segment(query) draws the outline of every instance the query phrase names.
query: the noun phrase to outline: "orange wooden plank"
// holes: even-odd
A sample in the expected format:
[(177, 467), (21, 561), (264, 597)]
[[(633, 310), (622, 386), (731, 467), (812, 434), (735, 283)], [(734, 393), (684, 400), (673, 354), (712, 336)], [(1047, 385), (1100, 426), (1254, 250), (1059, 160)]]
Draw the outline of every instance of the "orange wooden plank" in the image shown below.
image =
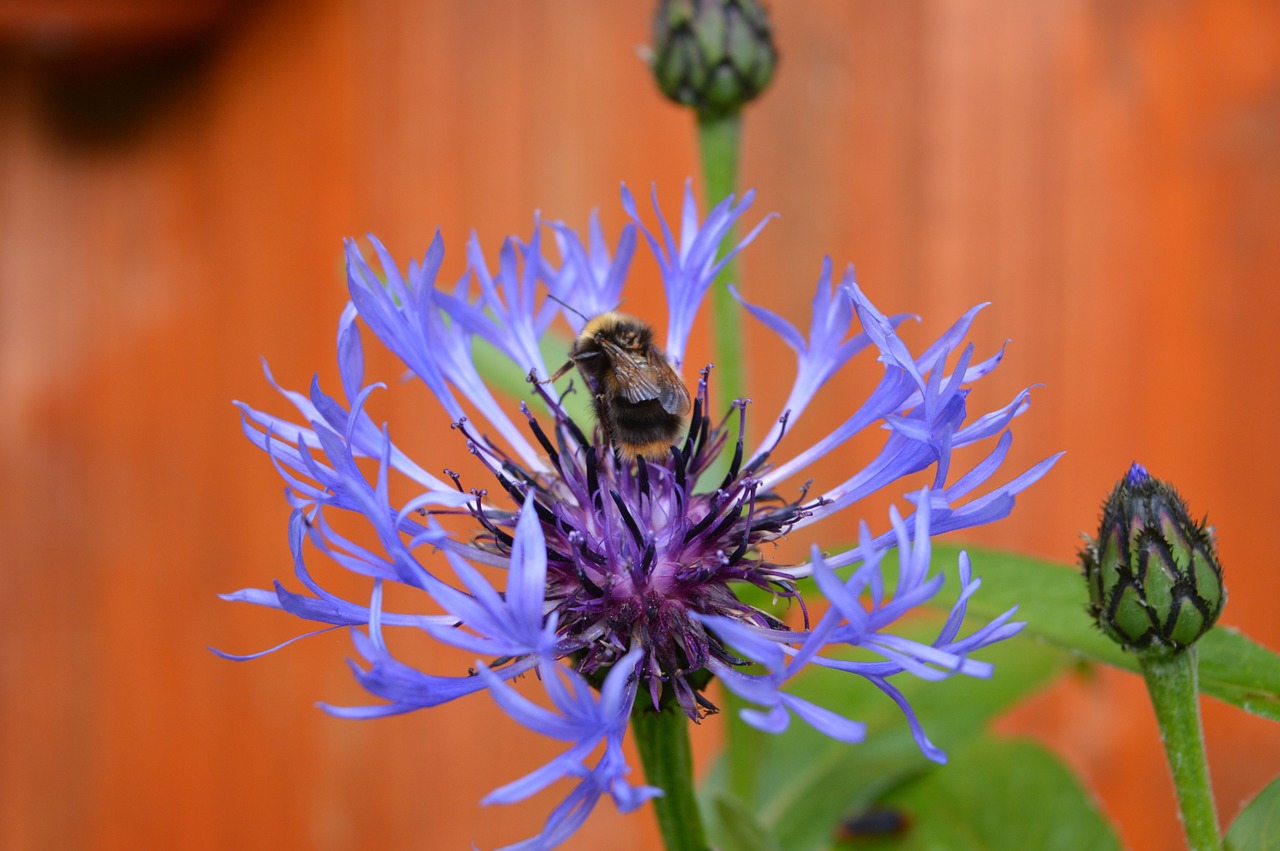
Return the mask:
[[(368, 5), (284, 1), (250, 8), (221, 44), (121, 137), (64, 136), (50, 120), (48, 81), (38, 65), (11, 57), (0, 69), (0, 394), (0, 538), (8, 544), (0, 579), (0, 796), (2, 848), (205, 848), (490, 847), (536, 831), (547, 805), (480, 809), (478, 798), (553, 754), (482, 700), (368, 725), (327, 718), (311, 703), (362, 699), (339, 660), (353, 653), (344, 635), (324, 636), (247, 667), (219, 662), (202, 649), (257, 650), (294, 633), (288, 619), (219, 602), (216, 593), (289, 575), (279, 479), (240, 436), (230, 398), (277, 406), (255, 359), (266, 354), (282, 383), (302, 387), (315, 369), (332, 382), (334, 323), (342, 304), (340, 239), (374, 231), (403, 259), (422, 253), (438, 225), (455, 275), (471, 227), (493, 253), (504, 234), (528, 234), (534, 209), (579, 226), (597, 205), (611, 234), (624, 221), (615, 196), (622, 179), (643, 196), (655, 180), (669, 207), (694, 164), (688, 117), (656, 97), (633, 48), (647, 39), (647, 4), (402, 2)], [(1218, 526), (1231, 596), (1224, 620), (1280, 647), (1280, 623), (1270, 614), (1271, 485), (1280, 475), (1271, 435), (1280, 360), (1270, 324), (1280, 305), (1278, 254), (1280, 10), (1265, 0), (1175, 4), (849, 3), (774, 4), (783, 59), (775, 87), (748, 116), (744, 180), (761, 191), (757, 212), (782, 211), (746, 255), (747, 295), (802, 321), (822, 254), (858, 264), (860, 285), (886, 310), (920, 312), (924, 341), (974, 302), (992, 300), (975, 331), (981, 353), (1014, 338), (1004, 366), (976, 392), (978, 404), (999, 404), (1028, 383), (1045, 382), (1018, 429), (1013, 462), (1025, 465), (1064, 447), (1070, 454), (1007, 520), (968, 539), (1069, 561), (1109, 487), (1135, 457), (1177, 485)], [(1133, 849), (1172, 847), (1179, 836), (1154, 730), (1135, 679), (1106, 674), (1060, 686), (1004, 723), (1052, 742), (1089, 778)], [(1224, 819), (1280, 769), (1280, 736), (1272, 726), (1208, 704), (1209, 753)], [(375, 397), (375, 409), (432, 468), (456, 462), (447, 423), (412, 384)], [(646, 816), (618, 817), (605, 804), (567, 848), (651, 848), (656, 834)], [(780, 405), (790, 373), (783, 357), (754, 345), (754, 415)], [(843, 418), (834, 401), (808, 415), (791, 438), (802, 442)], [(869, 358), (831, 392), (832, 401), (879, 377)], [(875, 444), (861, 441), (837, 460), (854, 467)], [(714, 748), (714, 718), (696, 736), (703, 757)], [(442, 671), (466, 661), (425, 649)], [(398, 376), (389, 358), (370, 359), (384, 379)], [(637, 307), (661, 311), (655, 286)], [(656, 285), (651, 264), (639, 262), (636, 274)]]

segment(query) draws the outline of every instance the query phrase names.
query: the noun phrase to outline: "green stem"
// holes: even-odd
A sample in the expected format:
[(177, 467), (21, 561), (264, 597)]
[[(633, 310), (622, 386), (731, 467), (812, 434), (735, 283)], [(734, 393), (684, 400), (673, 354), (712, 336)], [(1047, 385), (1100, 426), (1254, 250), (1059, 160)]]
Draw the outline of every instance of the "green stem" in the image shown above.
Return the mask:
[[(746, 372), (742, 309), (730, 293), (726, 284), (730, 282), (737, 283), (738, 267), (736, 257), (724, 267), (711, 289), (711, 307), (713, 327), (713, 348), (716, 367), (715, 384), (719, 389), (717, 396), (726, 403), (746, 396)], [(698, 134), (706, 200), (709, 206), (718, 203), (731, 194), (736, 194), (740, 144), (741, 116), (736, 114), (729, 116), (700, 115), (698, 119)], [(722, 252), (735, 244), (735, 231), (730, 231), (721, 246)], [(716, 406), (727, 409), (728, 405), (724, 404)]]
[(652, 799), (666, 851), (708, 851), (694, 790), (692, 762), (688, 730), (690, 721), (678, 704), (673, 701), (661, 711), (654, 710), (651, 704), (638, 704), (632, 715), (631, 724), (647, 782), (662, 789), (665, 795)]
[(1215, 805), (1206, 762), (1199, 708), (1197, 648), (1193, 647), (1173, 655), (1139, 654), (1139, 659), (1161, 731), (1167, 758), (1175, 784), (1188, 844), (1191, 851), (1218, 851), (1222, 847)]
[[(731, 295), (726, 283), (733, 282), (741, 288), (736, 257), (723, 268), (710, 292), (712, 317), (715, 397), (723, 401), (715, 404), (721, 410), (727, 410), (729, 402), (747, 396), (743, 309)], [(698, 118), (698, 136), (706, 202), (710, 206), (737, 192), (741, 131), (741, 115), (719, 116), (700, 114)], [(726, 733), (726, 757), (730, 791), (742, 801), (751, 800), (758, 772), (764, 734), (745, 724), (738, 714), (744, 702), (729, 690), (722, 690)], [(722, 454), (721, 460), (708, 471), (706, 481), (718, 482), (728, 470), (728, 455)], [(735, 245), (735, 231), (730, 231), (722, 244), (722, 251)], [(730, 428), (737, 428), (737, 419), (730, 417)]]

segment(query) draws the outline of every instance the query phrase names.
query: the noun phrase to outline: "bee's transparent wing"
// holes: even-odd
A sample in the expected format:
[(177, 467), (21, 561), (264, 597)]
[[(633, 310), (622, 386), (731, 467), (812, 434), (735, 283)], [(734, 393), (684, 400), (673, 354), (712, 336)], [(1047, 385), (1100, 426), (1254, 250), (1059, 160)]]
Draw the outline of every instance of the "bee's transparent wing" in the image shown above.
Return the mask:
[(687, 414), (691, 406), (691, 400), (687, 389), (674, 369), (660, 356), (637, 358), (624, 355), (611, 359), (621, 398), (633, 403), (658, 400), (667, 413), (678, 416)]

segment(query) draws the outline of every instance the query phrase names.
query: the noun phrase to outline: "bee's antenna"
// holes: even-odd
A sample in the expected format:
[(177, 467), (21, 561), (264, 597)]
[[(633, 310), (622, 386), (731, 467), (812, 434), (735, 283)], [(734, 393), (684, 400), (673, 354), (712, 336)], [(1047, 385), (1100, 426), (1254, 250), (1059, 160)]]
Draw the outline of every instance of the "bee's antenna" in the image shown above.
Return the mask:
[(548, 292), (547, 297), (577, 315), (584, 319), (584, 321), (590, 321), (590, 317), (588, 317), (578, 310), (553, 294)]

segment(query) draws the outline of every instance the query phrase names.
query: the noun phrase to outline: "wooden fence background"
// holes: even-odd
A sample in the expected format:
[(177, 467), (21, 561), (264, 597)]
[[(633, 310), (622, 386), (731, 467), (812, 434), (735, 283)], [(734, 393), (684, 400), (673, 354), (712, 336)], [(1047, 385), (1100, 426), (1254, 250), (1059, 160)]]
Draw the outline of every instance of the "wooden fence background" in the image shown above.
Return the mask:
[[(215, 594), (290, 575), (280, 481), (240, 434), (231, 398), (283, 410), (259, 373), (262, 354), (287, 386), (304, 387), (314, 369), (332, 381), (342, 236), (376, 232), (404, 263), (441, 227), (456, 274), (471, 227), (492, 253), (503, 235), (528, 233), (533, 210), (580, 225), (597, 206), (611, 234), (622, 225), (617, 186), (658, 186), (669, 210), (695, 164), (689, 116), (657, 97), (635, 50), (648, 39), (649, 2), (406, 0), (149, 3), (61, 1), (0, 8), (0, 846), (11, 849), (490, 847), (533, 833), (550, 803), (480, 809), (480, 796), (543, 762), (556, 748), (522, 732), (482, 698), (373, 724), (333, 720), (311, 705), (360, 699), (342, 660), (353, 653), (344, 634), (331, 634), (246, 666), (222, 662), (203, 649), (260, 650), (296, 631), (287, 617), (218, 601)], [(1223, 620), (1280, 647), (1274, 560), (1265, 553), (1276, 527), (1280, 275), (1280, 6), (1268, 0), (807, 1), (772, 4), (783, 61), (774, 87), (748, 117), (743, 182), (761, 192), (753, 215), (782, 212), (746, 255), (746, 288), (755, 300), (802, 319), (822, 254), (857, 263), (861, 285), (885, 311), (922, 314), (922, 341), (976, 302), (992, 301), (974, 331), (982, 352), (1013, 338), (1008, 358), (977, 396), (991, 408), (1027, 384), (1044, 383), (1017, 429), (1014, 465), (1068, 449), (1058, 468), (1020, 500), (1013, 518), (966, 538), (1070, 562), (1103, 497), (1134, 457), (1176, 484), (1218, 527), (1231, 597)], [(1050, 742), (1085, 776), (1133, 849), (1169, 849), (1180, 841), (1156, 732), (1138, 679), (1104, 672), (1064, 684), (1002, 723)], [(1280, 770), (1280, 728), (1207, 700), (1207, 742), (1224, 819)], [(444, 420), (412, 385), (388, 395), (380, 416), (422, 426), (411, 442), (441, 467), (454, 456)], [(605, 804), (567, 848), (652, 848), (650, 816), (619, 817)], [(751, 366), (761, 411), (780, 404), (787, 359), (756, 345)], [(714, 721), (698, 732), (702, 759), (714, 750)]]

